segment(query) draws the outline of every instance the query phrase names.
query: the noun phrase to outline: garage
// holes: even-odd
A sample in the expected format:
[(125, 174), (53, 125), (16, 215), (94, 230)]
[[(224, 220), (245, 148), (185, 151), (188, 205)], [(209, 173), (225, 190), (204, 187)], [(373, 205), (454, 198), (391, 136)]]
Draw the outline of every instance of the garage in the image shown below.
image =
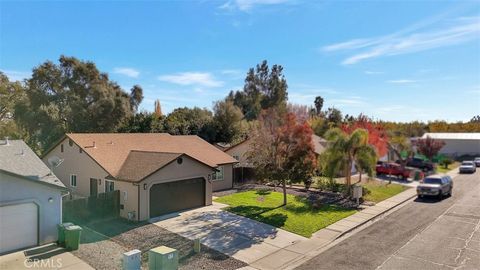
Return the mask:
[(19, 204), (3, 206), (0, 207), (0, 253), (3, 253), (28, 247), (34, 246), (38, 244), (38, 209), (36, 204), (32, 203), (22, 203), (24, 204)]
[(205, 180), (202, 178), (190, 179), (172, 182), (156, 184), (150, 188), (150, 218), (170, 213), (193, 208), (200, 207), (205, 205)]

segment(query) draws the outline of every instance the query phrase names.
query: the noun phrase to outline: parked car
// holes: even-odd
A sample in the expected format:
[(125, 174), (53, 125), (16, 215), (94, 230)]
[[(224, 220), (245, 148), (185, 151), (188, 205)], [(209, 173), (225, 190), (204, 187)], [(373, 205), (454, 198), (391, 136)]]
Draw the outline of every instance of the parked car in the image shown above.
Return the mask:
[(399, 164), (395, 163), (377, 163), (376, 168), (376, 174), (379, 175), (385, 174), (386, 175), (393, 175), (399, 177), (403, 179), (407, 179), (410, 175), (411, 171), (405, 168), (402, 168)]
[[(434, 164), (432, 163), (419, 158), (410, 158), (412, 159), (408, 159), (406, 163), (406, 166), (421, 169), (421, 170), (426, 172), (434, 170)], [(400, 161), (398, 161), (396, 162), (400, 164)]]
[(434, 176), (429, 176), (422, 180), (417, 187), (417, 194), (419, 198), (426, 196), (439, 196), (437, 197), (442, 198), (446, 195), (452, 196), (453, 182), (451, 177), (447, 175), (432, 175)]
[(474, 160), (474, 164), (475, 162), (476, 167), (480, 167), (480, 157), (476, 157)]
[(474, 162), (472, 161), (463, 161), (460, 166), (459, 169), (459, 173), (475, 173), (476, 171), (476, 166)]

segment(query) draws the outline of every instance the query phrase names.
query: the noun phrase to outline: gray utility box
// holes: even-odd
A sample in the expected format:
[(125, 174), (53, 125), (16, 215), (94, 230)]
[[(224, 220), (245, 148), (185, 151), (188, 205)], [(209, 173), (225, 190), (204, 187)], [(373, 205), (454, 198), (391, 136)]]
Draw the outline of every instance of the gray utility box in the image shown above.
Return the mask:
[(141, 251), (137, 249), (135, 249), (128, 252), (123, 253), (123, 270), (140, 270), (141, 268)]
[(174, 270), (178, 269), (178, 250), (164, 246), (160, 246), (149, 250), (148, 254), (149, 270)]

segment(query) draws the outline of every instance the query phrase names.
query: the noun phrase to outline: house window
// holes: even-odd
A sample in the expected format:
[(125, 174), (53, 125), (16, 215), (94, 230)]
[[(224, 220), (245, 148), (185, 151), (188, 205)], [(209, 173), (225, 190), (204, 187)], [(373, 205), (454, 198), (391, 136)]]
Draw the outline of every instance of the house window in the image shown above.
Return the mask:
[(212, 179), (216, 181), (223, 180), (224, 170), (223, 166), (219, 166), (216, 170)]
[(64, 150), (64, 146), (65, 145), (61, 144), (61, 151), (63, 154)]
[(112, 181), (106, 180), (104, 181), (105, 185), (105, 192), (110, 192), (114, 191), (114, 182)]
[(71, 174), (70, 177), (70, 186), (72, 187), (76, 187), (77, 185), (77, 176), (73, 174)]

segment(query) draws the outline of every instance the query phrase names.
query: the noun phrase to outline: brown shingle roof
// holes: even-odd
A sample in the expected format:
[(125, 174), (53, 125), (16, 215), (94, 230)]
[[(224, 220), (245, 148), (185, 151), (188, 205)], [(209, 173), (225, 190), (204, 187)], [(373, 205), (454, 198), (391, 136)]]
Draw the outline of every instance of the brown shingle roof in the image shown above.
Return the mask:
[(183, 155), (182, 153), (167, 153), (151, 152), (139, 151), (135, 150), (130, 152), (122, 166), (117, 174), (116, 178), (123, 180), (132, 181), (139, 181), (150, 175), (161, 168)]
[[(185, 135), (173, 136), (166, 133), (71, 133), (65, 135), (81, 147), (90, 156), (112, 176), (117, 178), (121, 172), (128, 176), (129, 165), (125, 164), (132, 151), (156, 152), (164, 154), (153, 157), (159, 162), (163, 162), (174, 155), (165, 155), (165, 153), (180, 154), (185, 154), (211, 167), (216, 167), (222, 164), (236, 163), (236, 160), (197, 136), (193, 135)], [(140, 155), (144, 159), (142, 154), (133, 154), (130, 159)], [(152, 164), (144, 166), (151, 168)], [(127, 167), (122, 170), (124, 163)]]

